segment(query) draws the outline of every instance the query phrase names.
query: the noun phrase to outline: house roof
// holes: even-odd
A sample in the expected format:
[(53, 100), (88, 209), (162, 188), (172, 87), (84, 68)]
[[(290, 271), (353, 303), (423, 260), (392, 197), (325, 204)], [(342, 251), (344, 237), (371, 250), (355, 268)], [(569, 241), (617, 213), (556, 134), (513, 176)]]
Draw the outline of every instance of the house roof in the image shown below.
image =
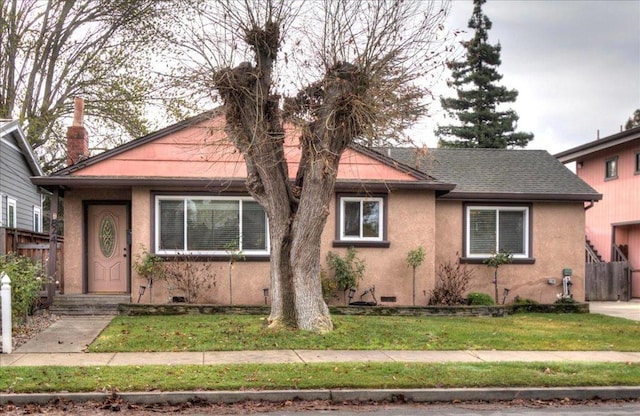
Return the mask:
[(25, 158), (26, 161), (33, 175), (41, 176), (43, 173), (36, 157), (22, 130), (18, 121), (16, 120), (11, 121), (7, 120), (0, 120), (0, 138), (10, 135), (12, 135)]
[[(138, 185), (180, 187), (203, 187), (210, 190), (239, 191), (244, 190), (245, 176), (242, 157), (230, 143), (216, 147), (215, 152), (204, 155), (205, 151), (195, 151), (204, 144), (212, 131), (219, 131), (220, 126), (212, 127), (211, 121), (224, 114), (219, 109), (215, 109), (167, 127), (62, 169), (47, 177), (32, 177), (33, 184), (49, 187), (97, 186), (126, 187)], [(395, 189), (431, 189), (440, 194), (453, 189), (455, 185), (436, 180), (427, 173), (384, 155), (361, 146), (353, 145), (343, 156), (346, 160), (341, 164), (336, 188), (347, 190), (379, 191)], [(286, 143), (285, 152), (291, 172), (295, 172), (300, 151), (297, 143)], [(177, 173), (186, 161), (192, 168), (182, 170), (182, 175)], [(286, 134), (291, 139), (293, 135)]]
[(587, 143), (567, 150), (556, 154), (555, 156), (560, 162), (565, 163), (576, 161), (584, 157), (597, 152), (636, 140), (640, 140), (640, 126), (638, 126), (604, 138), (593, 141)]
[(600, 200), (603, 196), (587, 184), (546, 151), (540, 150), (472, 149), (431, 149), (427, 151), (413, 148), (391, 148), (384, 150), (389, 156), (405, 164), (419, 169), (441, 181), (456, 184), (456, 188), (440, 198), (447, 199), (492, 200), (543, 200), (588, 201)]

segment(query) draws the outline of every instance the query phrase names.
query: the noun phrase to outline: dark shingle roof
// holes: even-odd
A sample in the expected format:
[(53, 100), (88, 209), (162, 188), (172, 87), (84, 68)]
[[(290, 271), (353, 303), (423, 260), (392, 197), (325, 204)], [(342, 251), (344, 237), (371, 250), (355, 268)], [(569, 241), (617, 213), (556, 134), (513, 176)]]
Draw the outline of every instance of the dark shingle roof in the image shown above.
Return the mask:
[(442, 198), (450, 198), (560, 200), (580, 200), (585, 201), (598, 200), (603, 197), (546, 151), (540, 150), (472, 149), (431, 149), (425, 151), (413, 148), (392, 148), (382, 150), (389, 156), (409, 166), (419, 169), (440, 181), (457, 184), (455, 189)]

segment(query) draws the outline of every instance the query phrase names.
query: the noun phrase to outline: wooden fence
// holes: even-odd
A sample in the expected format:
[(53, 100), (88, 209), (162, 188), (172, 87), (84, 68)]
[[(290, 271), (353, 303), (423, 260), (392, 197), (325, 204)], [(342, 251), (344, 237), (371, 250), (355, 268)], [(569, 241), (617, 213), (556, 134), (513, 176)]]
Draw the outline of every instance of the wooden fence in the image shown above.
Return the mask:
[(623, 261), (612, 262), (586, 263), (585, 268), (585, 281), (586, 299), (590, 301), (629, 301), (631, 294), (631, 273), (631, 269), (628, 262)]
[[(41, 266), (43, 272), (46, 272), (50, 246), (49, 239), (49, 235), (25, 230), (6, 228), (0, 228), (0, 255), (4, 255), (12, 253), (32, 258), (35, 262)], [(64, 246), (62, 237), (58, 237), (56, 263), (56, 273), (55, 280), (62, 282), (64, 277), (63, 264)]]

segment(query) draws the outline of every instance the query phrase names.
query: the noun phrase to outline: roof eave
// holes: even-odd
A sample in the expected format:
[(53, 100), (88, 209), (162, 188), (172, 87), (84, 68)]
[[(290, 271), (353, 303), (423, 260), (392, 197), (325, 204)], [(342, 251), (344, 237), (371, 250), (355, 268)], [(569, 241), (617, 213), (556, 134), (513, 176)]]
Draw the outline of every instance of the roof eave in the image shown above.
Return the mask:
[(439, 199), (454, 200), (477, 201), (500, 201), (521, 202), (526, 201), (549, 202), (575, 202), (598, 201), (602, 199), (602, 194), (592, 194), (588, 193), (574, 194), (529, 193), (490, 193), (468, 192), (456, 192), (454, 191), (443, 196)]
[(16, 142), (22, 151), (29, 166), (33, 174), (42, 176), (43, 172), (39, 164), (38, 160), (20, 126), (19, 121), (15, 120), (1, 126), (0, 131), (0, 136), (11, 134), (16, 134), (17, 138)]
[(637, 127), (594, 141), (558, 153), (554, 155), (560, 162), (565, 163), (576, 161), (588, 155), (636, 140), (640, 139), (640, 127)]
[[(96, 176), (88, 177), (68, 176), (40, 176), (31, 178), (32, 183), (50, 190), (55, 188), (68, 189), (76, 187), (109, 187), (121, 188), (137, 186), (158, 187), (179, 187), (202, 188), (225, 191), (236, 191), (245, 189), (246, 178), (206, 178), (132, 177), (100, 177)], [(443, 194), (455, 188), (454, 184), (429, 181), (372, 181), (350, 180), (338, 180), (335, 187), (336, 191), (371, 191), (375, 192), (401, 190), (433, 190)]]

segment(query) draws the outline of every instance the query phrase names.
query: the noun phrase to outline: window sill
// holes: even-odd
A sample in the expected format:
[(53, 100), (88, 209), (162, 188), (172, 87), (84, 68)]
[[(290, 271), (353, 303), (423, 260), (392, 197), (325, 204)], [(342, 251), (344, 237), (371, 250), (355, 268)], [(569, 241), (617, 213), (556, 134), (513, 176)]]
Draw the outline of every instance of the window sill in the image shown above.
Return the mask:
[[(489, 258), (476, 258), (460, 257), (460, 263), (465, 264), (483, 264)], [(521, 265), (526, 265), (535, 264), (535, 258), (518, 258), (513, 260), (508, 264)]]
[(334, 240), (332, 244), (334, 248), (335, 247), (356, 247), (367, 248), (390, 248), (390, 241), (363, 241), (351, 240), (353, 241), (347, 240)]
[[(162, 254), (157, 256), (160, 257), (165, 261), (170, 262), (182, 262), (186, 261), (199, 262), (229, 262), (231, 256), (227, 255), (174, 255)], [(270, 255), (246, 255), (243, 257), (234, 261), (237, 262), (270, 262)]]

